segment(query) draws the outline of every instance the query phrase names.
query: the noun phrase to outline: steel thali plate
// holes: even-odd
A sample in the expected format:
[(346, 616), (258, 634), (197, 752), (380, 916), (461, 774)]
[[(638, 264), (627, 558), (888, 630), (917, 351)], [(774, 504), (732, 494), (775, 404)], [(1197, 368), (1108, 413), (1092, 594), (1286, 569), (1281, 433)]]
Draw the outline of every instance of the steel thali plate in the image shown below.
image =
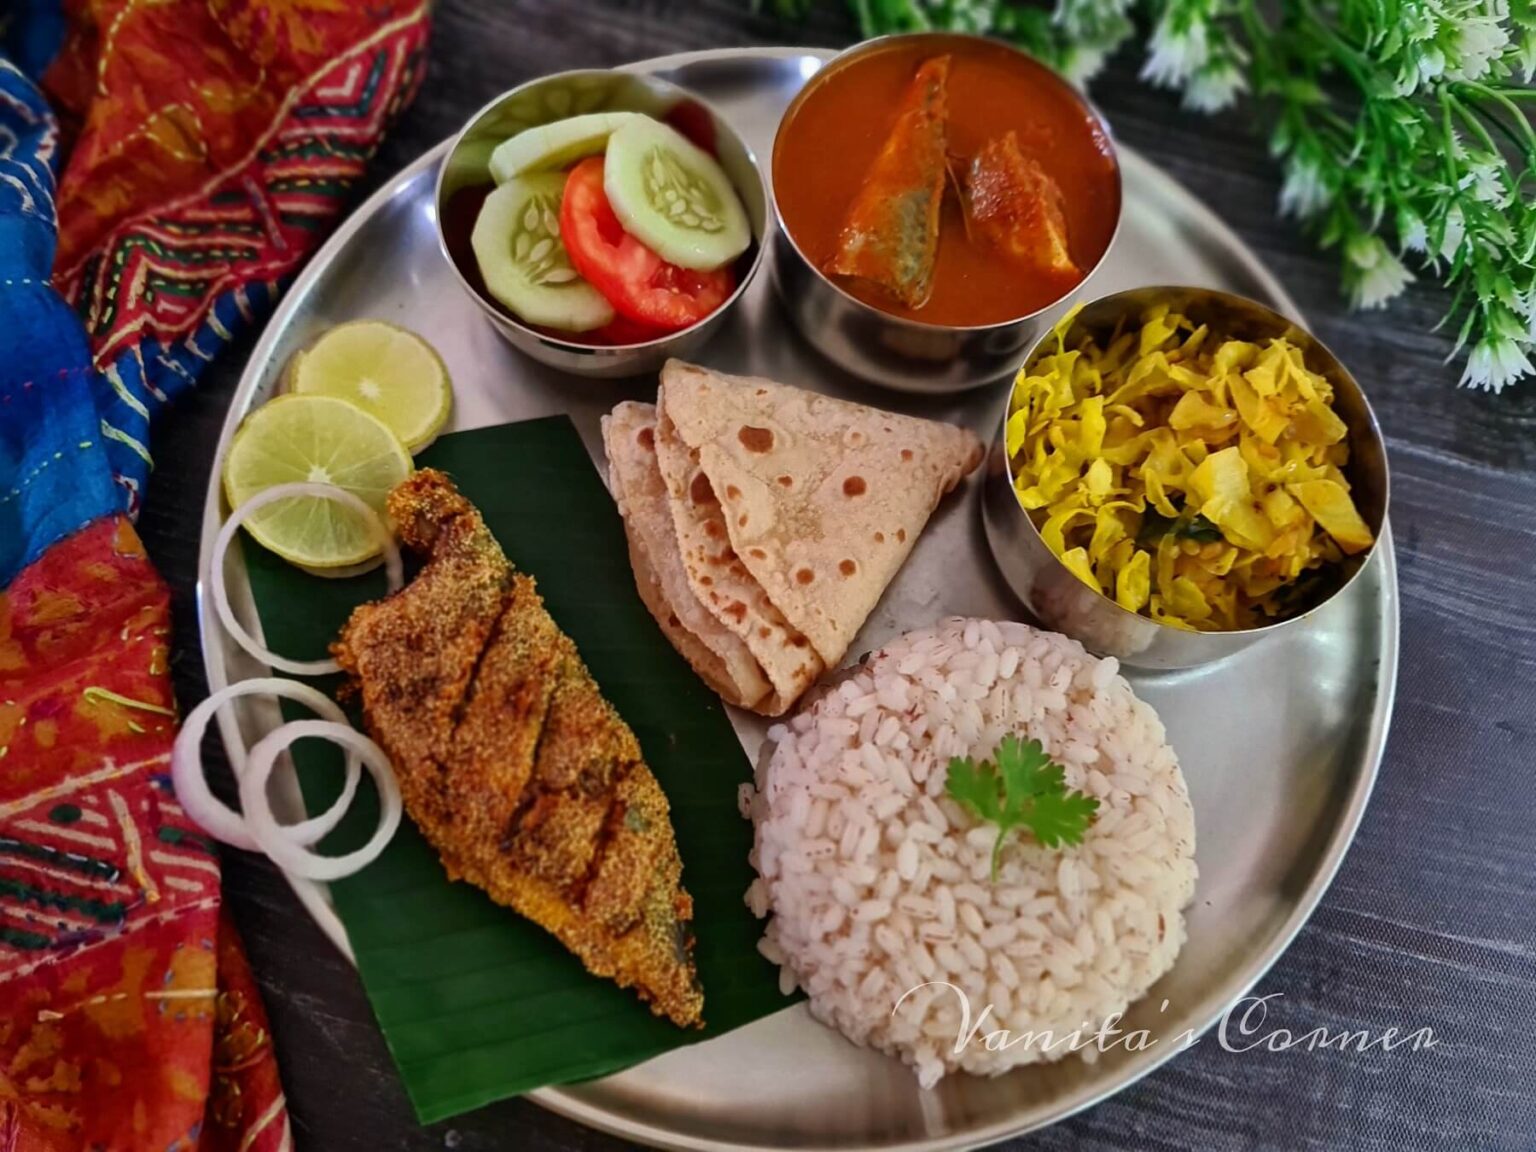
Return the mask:
[[(1339, 866), (1364, 810), (1383, 751), (1396, 677), (1398, 614), (1394, 550), (1388, 530), (1367, 570), (1340, 596), (1305, 622), (1224, 662), (1195, 671), (1130, 675), (1139, 694), (1159, 710), (1187, 777), (1197, 820), (1200, 882), (1188, 916), (1188, 941), (1173, 970), (1127, 1015), (1122, 1028), (1147, 1028), (1158, 1042), (1136, 1053), (1117, 1046), (1090, 1064), (1073, 1057), (990, 1080), (955, 1074), (927, 1093), (897, 1060), (855, 1047), (811, 1019), (803, 1005), (599, 1081), (538, 1091), (534, 1101), (586, 1124), (645, 1144), (678, 1149), (944, 1149), (982, 1144), (1042, 1126), (1107, 1097), (1178, 1052), (1182, 1034), (1204, 1032), (1265, 973), (1309, 916)], [(654, 399), (655, 380), (591, 381), (564, 376), (515, 354), (464, 295), (437, 249), (432, 191), (446, 141), (390, 180), (338, 230), (292, 287), (251, 357), (223, 428), (219, 460), (243, 415), (273, 395), (289, 357), (332, 325), (365, 316), (394, 321), (420, 332), (442, 353), (457, 388), (453, 431), (568, 412), (596, 461), (602, 458), (598, 418), (622, 399)], [(1189, 283), (1242, 293), (1300, 319), (1296, 305), (1259, 261), (1211, 211), (1143, 157), (1121, 146), (1126, 211), (1116, 245), (1087, 290), (1095, 295), (1148, 283)], [(942, 506), (850, 650), (852, 659), (905, 631), (952, 614), (1020, 619), (1023, 609), (1001, 582), (983, 537), (978, 476)], [(764, 272), (699, 360), (722, 371), (758, 374), (892, 409), (967, 424), (989, 442), (1002, 415), (1003, 384), (956, 396), (914, 397), (877, 389), (839, 373), (789, 329)], [(818, 49), (707, 50), (632, 64), (694, 91), (722, 110), (765, 164), (782, 109), (830, 54)], [(212, 689), (262, 671), (223, 634), (199, 583), (203, 650)], [(295, 880), (295, 890), (325, 932), (350, 956), (345, 934), (322, 885)], [(277, 722), (275, 709), (251, 706), (221, 719), (225, 738), (249, 740)], [(224, 513), (215, 481), (204, 514), (201, 574)], [(228, 574), (237, 611), (251, 608), (243, 571), (232, 554)], [(749, 755), (757, 755), (763, 722), (737, 714), (737, 728)]]

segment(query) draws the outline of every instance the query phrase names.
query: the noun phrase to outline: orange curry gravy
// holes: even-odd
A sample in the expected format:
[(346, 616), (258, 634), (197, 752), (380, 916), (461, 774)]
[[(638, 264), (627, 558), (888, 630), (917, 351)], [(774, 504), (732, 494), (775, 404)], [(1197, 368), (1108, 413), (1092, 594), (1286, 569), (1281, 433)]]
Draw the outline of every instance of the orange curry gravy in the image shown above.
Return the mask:
[[(1015, 130), (1021, 150), (1036, 159), (1061, 190), (1071, 257), (1080, 270), (1092, 270), (1110, 242), (1120, 211), (1120, 187), (1111, 147), (1093, 117), (1068, 87), (1045, 67), (1002, 45), (979, 40), (954, 42), (936, 50), (931, 44), (895, 44), (833, 67), (812, 80), (812, 89), (791, 109), (779, 131), (773, 157), (774, 192), (782, 224), (807, 258), (823, 270), (834, 255), (846, 215), (891, 129), (894, 113), (922, 61), (942, 53), (952, 57), (948, 78), (948, 150), (958, 175), (989, 140)], [(877, 287), (855, 280), (833, 277), (843, 289), (888, 313), (924, 322), (952, 326), (976, 326), (1008, 321), (1031, 313), (1063, 297), (1081, 278), (1030, 271), (979, 238), (968, 238), (960, 197), (952, 185), (945, 187), (931, 294), (919, 308), (902, 307)]]

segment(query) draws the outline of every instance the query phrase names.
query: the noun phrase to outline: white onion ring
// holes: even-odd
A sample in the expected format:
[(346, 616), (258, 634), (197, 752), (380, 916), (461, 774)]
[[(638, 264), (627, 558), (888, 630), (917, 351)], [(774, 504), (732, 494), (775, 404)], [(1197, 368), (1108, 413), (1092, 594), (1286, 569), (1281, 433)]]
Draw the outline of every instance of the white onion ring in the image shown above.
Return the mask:
[[(214, 796), (208, 788), (199, 748), (210, 719), (222, 705), (235, 698), (265, 692), (301, 703), (331, 722), (345, 723), (345, 715), (333, 701), (318, 690), (300, 682), (277, 678), (259, 678), (236, 682), (210, 695), (185, 717), (172, 749), (171, 776), (179, 803), (204, 831), (223, 842), (244, 850), (260, 850), (243, 817)], [(341, 794), (329, 809), (317, 816), (291, 825), (277, 825), (283, 838), (297, 845), (309, 845), (318, 841), (339, 823), (355, 796), (362, 775), (358, 755), (349, 751), (346, 764), (346, 777)], [(244, 750), (234, 743), (227, 748), (237, 781), (246, 776), (248, 767)]]
[[(387, 756), (379, 746), (349, 725), (321, 720), (287, 722), (266, 735), (251, 748), (247, 771), (240, 778), (240, 796), (248, 827), (261, 849), (283, 870), (317, 881), (332, 881), (352, 874), (378, 858), (398, 828), (402, 814), (402, 796)], [(357, 754), (373, 776), (380, 795), (380, 824), (364, 847), (340, 857), (325, 857), (286, 838), (267, 801), (266, 786), (278, 755), (297, 740), (308, 737), (326, 738)]]
[(251, 514), (276, 501), (297, 496), (306, 496), (332, 500), (360, 514), (382, 544), (390, 593), (403, 587), (403, 571), (399, 549), (392, 535), (376, 511), (353, 493), (332, 485), (309, 482), (292, 482), (264, 489), (233, 510), (219, 532), (214, 545), (209, 578), (215, 609), (221, 622), (232, 638), (248, 653), (272, 668), (295, 675), (314, 676), (337, 672), (341, 669), (334, 659), (299, 661), (282, 657), (263, 646), (239, 623), (231, 606), (224, 578), (225, 560), (229, 546), (239, 528)]

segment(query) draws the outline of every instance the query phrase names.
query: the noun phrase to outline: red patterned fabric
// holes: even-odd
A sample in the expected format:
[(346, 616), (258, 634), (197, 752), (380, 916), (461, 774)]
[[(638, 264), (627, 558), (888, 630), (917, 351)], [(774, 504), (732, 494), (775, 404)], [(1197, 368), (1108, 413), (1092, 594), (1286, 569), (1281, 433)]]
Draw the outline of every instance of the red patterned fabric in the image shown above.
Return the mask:
[(261, 1006), (230, 927), (221, 921), (218, 858), (175, 801), (167, 775), (175, 724), (168, 672), (169, 598), (127, 519), (102, 520), (53, 547), (0, 597), (0, 1150), (239, 1148), (267, 1152), (287, 1146), (287, 1121)]
[(56, 109), (80, 131), (58, 193), (59, 239), (54, 281), (84, 316), (99, 366), (148, 336), (165, 344), (195, 335), (217, 298), (252, 282), (269, 283), (287, 273), (324, 238), (323, 226), (340, 213), (349, 183), (361, 175), (388, 121), (414, 95), (428, 28), (426, 0), (74, 0), (71, 33), (43, 83)]
[[(218, 855), (177, 804), (167, 774), (177, 720), (168, 674), (169, 598), (126, 517), (109, 517), (55, 543), (0, 593), (0, 1152), (282, 1152), (292, 1142), (265, 1014), (234, 930), (221, 907)], [(390, 118), (415, 91), (427, 32), (427, 0), (66, 0), (69, 36), (43, 82), (74, 146), (56, 192), (59, 238), (54, 281), (84, 318), (93, 353), (100, 419), (64, 448), (105, 452), (132, 509), (147, 469), (149, 420), (242, 325), (253, 322), (334, 221)]]

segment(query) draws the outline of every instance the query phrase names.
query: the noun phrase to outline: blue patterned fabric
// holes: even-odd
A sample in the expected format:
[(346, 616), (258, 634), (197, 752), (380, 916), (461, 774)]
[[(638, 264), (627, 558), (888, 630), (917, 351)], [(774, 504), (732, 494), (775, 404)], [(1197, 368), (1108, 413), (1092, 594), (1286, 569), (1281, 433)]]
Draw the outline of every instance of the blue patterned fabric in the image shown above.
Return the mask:
[(0, 56), (0, 589), (49, 545), (96, 517), (124, 508), (123, 489), (114, 483), (94, 392), (97, 385), (83, 324), (49, 282), (57, 235), (54, 199), (57, 134), (55, 120), (38, 90), (16, 65)]
[(226, 343), (245, 332), (268, 314), (291, 277), (272, 283), (258, 280), (223, 294), (211, 303), (207, 320), (188, 338), (167, 343), (148, 335), (93, 375), (95, 402), (100, 418), (100, 431), (111, 470), (120, 489), (120, 508), (136, 518), (140, 509), (143, 485), (153, 464), (148, 449), (151, 425), (159, 412), (196, 383), (199, 374)]
[[(269, 123), (253, 169), (229, 157), (149, 199), (133, 198), (90, 252), (73, 254), (59, 293), (51, 286), (59, 234), (54, 187), (59, 174), (56, 122), (33, 80), (50, 68), (49, 81), (67, 92), (91, 81), (111, 88), (111, 77), (88, 57), (102, 41), (136, 34), (149, 55), (116, 51), (117, 85), (136, 91), (147, 58), (201, 77), (229, 46), (223, 39), (181, 59), (158, 40), (175, 38), (181, 19), (170, 9), (200, 10), (202, 0), (173, 0), (121, 8), (108, 29), (93, 27), (100, 5), (71, 6), (83, 47), (59, 55), (67, 24), (62, 0), (0, 0), (0, 590), (51, 544), (107, 513), (137, 515), (150, 468), (150, 432), (158, 413), (192, 385), (229, 341), (261, 324), (303, 258), (318, 245), (392, 116), (410, 99), (419, 78), (428, 23), (424, 0), (380, 0), (365, 7), (330, 5), (312, 21), (321, 41), (342, 53), (321, 52), (308, 37), (279, 36), (286, 68), (305, 77), (294, 89), (281, 91), (262, 68), (256, 81), (281, 113)], [(90, 116), (67, 180), (66, 212), (97, 212), (81, 191), (99, 172), (92, 160), (116, 162), (136, 147), (136, 172), (152, 171), (157, 160), (142, 125), (109, 124), (92, 146)], [(216, 84), (192, 100), (211, 118), (222, 116), (225, 97)], [(240, 35), (253, 44), (270, 38), (258, 19)], [(251, 7), (273, 15), (285, 6), (274, 0)], [(145, 191), (117, 170), (128, 193)]]
[(269, 311), (279, 292), (278, 284), (252, 283), (218, 299), (197, 334), (169, 345), (148, 337), (99, 370), (93, 367), (86, 331), (79, 317), (50, 284), (57, 230), (54, 194), (58, 166), (56, 121), (33, 81), (56, 54), (64, 34), (64, 15), (57, 0), (22, 0), (0, 28), (0, 589), (53, 543), (101, 515), (126, 511), (135, 516), (152, 462), (147, 448), (153, 416), (189, 388), (220, 347)]

